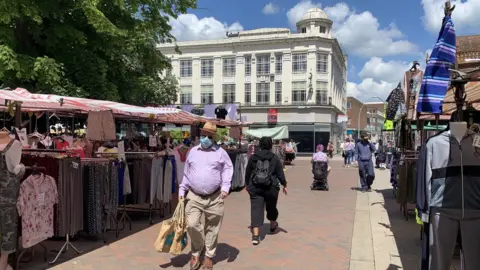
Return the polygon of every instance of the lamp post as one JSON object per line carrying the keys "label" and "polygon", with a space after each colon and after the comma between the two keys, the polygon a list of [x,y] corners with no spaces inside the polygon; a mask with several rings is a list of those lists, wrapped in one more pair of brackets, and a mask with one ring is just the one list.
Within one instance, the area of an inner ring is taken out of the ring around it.
{"label": "lamp post", "polygon": [[[360,136],[360,128],[361,112],[363,108],[365,105],[365,103],[362,103],[362,105],[359,111],[358,122],[358,126],[357,135],[359,139]],[[367,102],[372,99],[376,99],[380,100],[384,105],[385,103],[385,101],[379,97],[378,96],[374,96],[369,98],[364,102]]]}

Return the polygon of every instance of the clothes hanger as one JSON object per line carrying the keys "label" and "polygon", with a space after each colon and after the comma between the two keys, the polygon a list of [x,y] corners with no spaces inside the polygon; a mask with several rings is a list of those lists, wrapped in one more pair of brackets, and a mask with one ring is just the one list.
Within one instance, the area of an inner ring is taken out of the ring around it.
{"label": "clothes hanger", "polygon": [[420,65],[418,61],[413,61],[413,64],[411,68],[410,67],[410,72],[416,72],[417,70],[417,66],[418,66]]}

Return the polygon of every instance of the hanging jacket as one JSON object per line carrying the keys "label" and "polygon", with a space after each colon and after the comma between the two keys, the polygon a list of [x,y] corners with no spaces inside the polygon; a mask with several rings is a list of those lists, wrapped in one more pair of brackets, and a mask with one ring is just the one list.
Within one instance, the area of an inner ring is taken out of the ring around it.
{"label": "hanging jacket", "polygon": [[479,149],[472,146],[474,134],[467,134],[460,143],[450,135],[450,131],[445,131],[429,139],[422,149],[417,165],[417,206],[424,222],[428,222],[430,211],[434,208],[435,212],[439,212],[448,217],[455,219],[471,219],[480,218],[480,157],[478,157]]}

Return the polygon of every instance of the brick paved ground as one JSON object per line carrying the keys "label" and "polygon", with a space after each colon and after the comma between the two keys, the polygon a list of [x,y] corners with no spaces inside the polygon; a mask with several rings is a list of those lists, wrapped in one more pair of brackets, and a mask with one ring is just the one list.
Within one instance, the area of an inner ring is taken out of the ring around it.
{"label": "brick paved ground", "polygon": [[[257,247],[251,245],[248,227],[249,223],[249,206],[248,195],[242,192],[230,195],[226,203],[226,215],[220,237],[215,269],[250,269],[300,269],[345,270],[349,269],[351,243],[356,199],[356,192],[351,189],[357,181],[357,173],[355,169],[343,169],[339,161],[333,161],[329,192],[310,191],[311,177],[311,167],[308,159],[298,160],[287,171],[290,194],[286,197],[282,195],[279,202],[281,232],[275,235],[267,235],[263,242]],[[155,252],[153,247],[160,225],[149,227],[141,223],[142,231],[106,246],[98,242],[93,244],[97,249],[56,266],[50,269],[99,269],[104,270],[113,269],[118,270],[127,269],[144,270],[157,269],[187,269],[189,256],[183,255],[176,257]],[[39,263],[37,258],[35,262],[24,264],[20,269],[46,269],[49,265]],[[76,242],[83,250],[88,250],[88,245],[92,246],[92,242]],[[73,251],[69,251],[63,258],[69,258]],[[52,258],[51,252],[48,258]]]}

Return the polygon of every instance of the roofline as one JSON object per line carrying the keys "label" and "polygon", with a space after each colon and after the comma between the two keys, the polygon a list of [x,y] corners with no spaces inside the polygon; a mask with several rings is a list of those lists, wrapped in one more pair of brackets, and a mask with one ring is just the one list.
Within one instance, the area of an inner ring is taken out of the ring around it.
{"label": "roofline", "polygon": [[[273,38],[266,33],[264,38],[260,34],[258,39],[242,39],[241,31],[239,37],[234,37],[221,39],[209,40],[184,41],[169,43],[157,44],[157,49],[161,50],[163,54],[178,54],[175,49],[178,47],[181,51],[182,47],[187,49],[192,48],[199,49],[206,48],[210,48],[217,46],[232,46],[257,45],[272,43],[288,42],[291,43],[295,42],[299,38],[309,41],[318,40],[335,44],[338,49],[338,55],[347,68],[348,55],[343,50],[337,39],[333,37],[331,38],[319,36],[313,36],[309,34],[298,33],[278,34],[275,35],[286,35]],[[332,53],[335,53],[333,46],[332,47]],[[287,28],[278,28],[282,30]],[[250,36],[249,34],[242,37]],[[257,30],[256,28],[251,30]]]}

